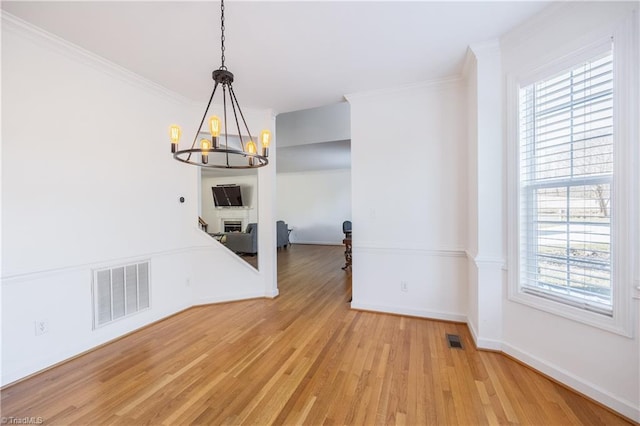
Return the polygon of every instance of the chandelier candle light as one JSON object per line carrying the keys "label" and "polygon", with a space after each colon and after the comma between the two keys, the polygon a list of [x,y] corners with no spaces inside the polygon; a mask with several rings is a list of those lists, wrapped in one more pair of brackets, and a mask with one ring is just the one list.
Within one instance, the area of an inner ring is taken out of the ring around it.
{"label": "chandelier candle light", "polygon": [[[259,141],[262,147],[262,153],[258,155],[258,148],[252,137],[232,86],[235,76],[225,67],[224,0],[221,0],[221,67],[211,73],[215,83],[208,103],[190,149],[184,149],[180,150],[178,146],[182,131],[179,125],[170,125],[169,134],[171,142],[171,151],[176,160],[189,164],[211,168],[223,168],[238,169],[263,167],[268,164],[268,150],[271,139],[271,131],[263,130],[260,134]],[[200,131],[205,121],[218,86],[222,86],[223,121],[216,115],[209,117],[209,131],[212,139],[201,138],[199,146],[196,145]],[[240,142],[241,149],[229,148],[228,141],[229,137],[227,131],[227,103],[230,103],[233,114],[233,120],[235,124]],[[247,138],[246,142],[242,132],[238,114],[246,131]],[[224,140],[222,146],[220,139]]]}

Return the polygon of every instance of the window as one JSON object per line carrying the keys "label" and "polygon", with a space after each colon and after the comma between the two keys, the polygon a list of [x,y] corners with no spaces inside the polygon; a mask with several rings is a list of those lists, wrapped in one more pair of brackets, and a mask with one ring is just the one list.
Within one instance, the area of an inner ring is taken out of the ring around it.
{"label": "window", "polygon": [[550,47],[544,58],[532,57],[523,52],[510,65],[506,81],[507,178],[508,254],[508,300],[631,338],[635,331],[635,304],[640,297],[640,156],[638,111],[640,82],[637,65],[640,58],[634,16],[627,16],[607,37],[594,33],[582,40],[583,46],[576,49],[575,43],[562,43]]}
{"label": "window", "polygon": [[519,281],[520,291],[611,317],[613,312],[612,285],[612,248],[611,218],[616,214],[612,200],[612,189],[614,170],[614,116],[613,54],[609,50],[563,72],[519,88],[519,162],[518,166],[519,198]]}

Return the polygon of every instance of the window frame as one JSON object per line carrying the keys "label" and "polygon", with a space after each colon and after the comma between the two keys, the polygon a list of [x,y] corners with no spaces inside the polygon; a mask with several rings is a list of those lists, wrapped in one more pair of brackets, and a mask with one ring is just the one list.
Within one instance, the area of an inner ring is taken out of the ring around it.
{"label": "window frame", "polygon": [[[637,77],[633,76],[634,64],[638,62],[633,50],[635,42],[632,24],[628,23],[606,37],[601,37],[597,41],[531,70],[507,75],[506,88],[507,198],[508,299],[540,310],[628,337],[633,337],[633,307],[634,269],[639,267],[636,263],[638,248],[633,239],[637,232],[638,190],[638,172],[632,167],[638,156],[637,142],[638,126],[633,117],[637,111],[633,103],[638,99]],[[520,88],[569,70],[582,62],[590,60],[611,49],[612,38],[616,41],[613,45],[613,74],[614,97],[613,101],[614,165],[611,206],[613,214],[611,218],[611,271],[612,313],[610,317],[562,300],[546,296],[542,297],[524,289],[520,282],[520,208],[521,198],[519,178],[520,171],[519,144],[519,104]]]}

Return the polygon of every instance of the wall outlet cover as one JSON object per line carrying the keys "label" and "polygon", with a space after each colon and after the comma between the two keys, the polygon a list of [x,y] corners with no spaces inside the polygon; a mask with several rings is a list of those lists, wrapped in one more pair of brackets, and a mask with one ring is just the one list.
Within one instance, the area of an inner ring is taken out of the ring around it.
{"label": "wall outlet cover", "polygon": [[36,320],[35,323],[35,335],[38,336],[44,334],[46,334],[49,330],[49,325],[47,320]]}

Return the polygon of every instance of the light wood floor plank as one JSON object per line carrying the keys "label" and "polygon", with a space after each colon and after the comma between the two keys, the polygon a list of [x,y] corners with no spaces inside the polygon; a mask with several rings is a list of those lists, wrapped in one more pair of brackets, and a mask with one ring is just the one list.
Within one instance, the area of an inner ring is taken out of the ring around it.
{"label": "light wood floor plank", "polygon": [[[475,350],[466,325],[351,310],[348,302],[350,298],[350,273],[343,271],[343,247],[295,245],[277,255],[280,297],[195,307],[0,391],[3,417],[41,416],[50,425],[172,425],[190,424],[321,425],[325,424],[470,425],[524,424],[539,425],[621,425],[629,422],[503,355]],[[461,335],[465,350],[448,348],[445,333]]]}

